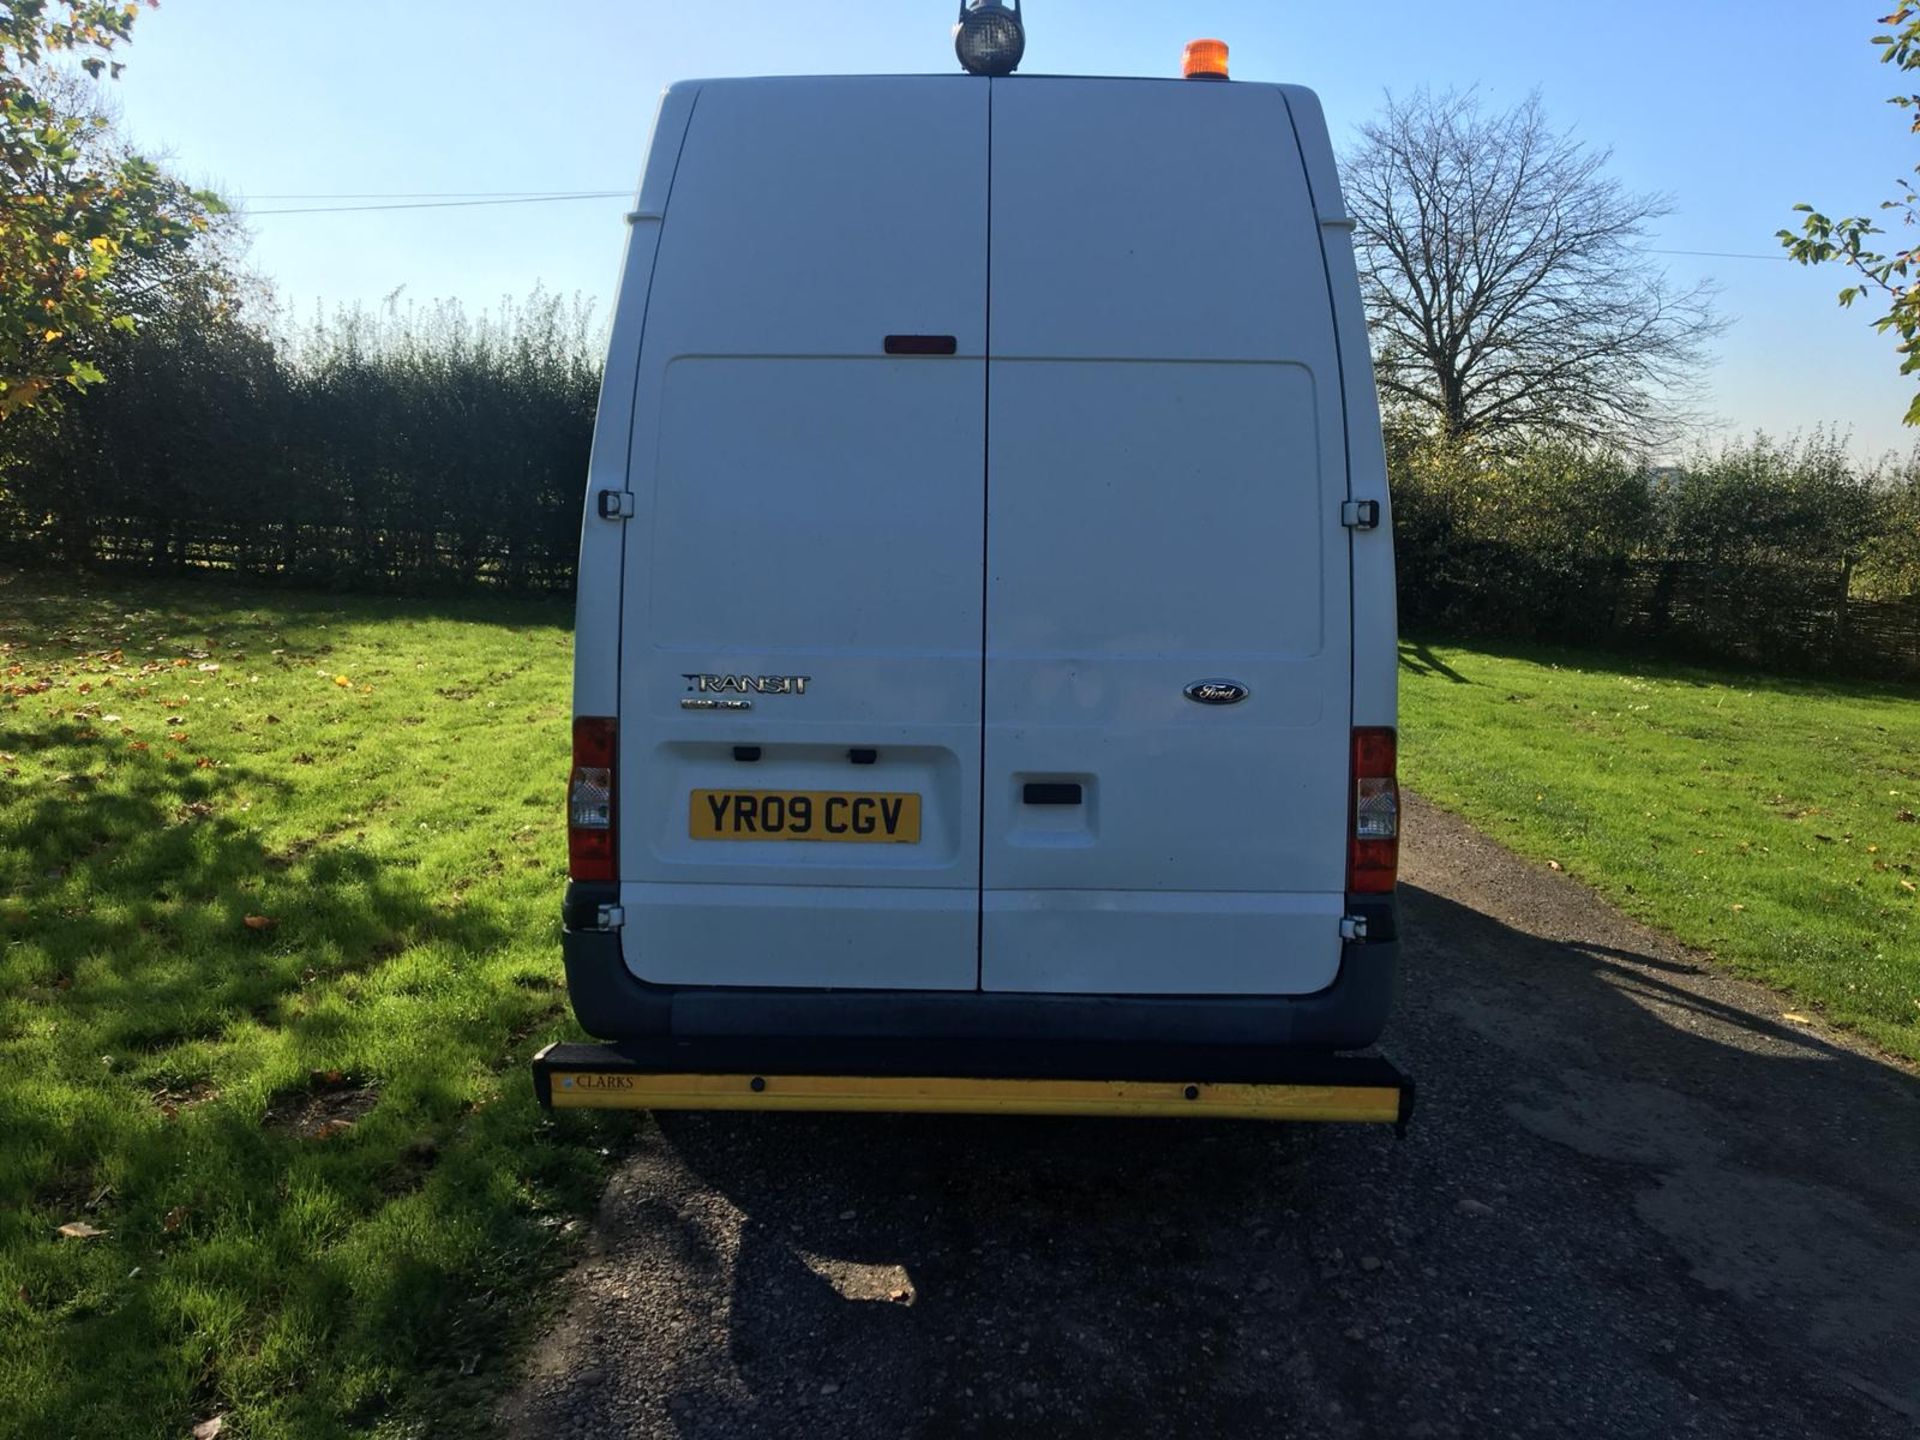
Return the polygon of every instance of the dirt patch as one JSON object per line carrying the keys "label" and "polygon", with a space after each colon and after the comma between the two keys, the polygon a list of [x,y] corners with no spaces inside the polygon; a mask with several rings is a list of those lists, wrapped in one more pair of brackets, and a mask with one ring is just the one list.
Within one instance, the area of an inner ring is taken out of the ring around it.
{"label": "dirt patch", "polygon": [[345,1080],[332,1081],[321,1078],[319,1091],[283,1101],[268,1112],[265,1122],[269,1127],[288,1131],[302,1139],[325,1140],[343,1134],[373,1109],[378,1099],[378,1090],[370,1085],[357,1085]]}
{"label": "dirt patch", "polygon": [[173,1082],[153,1092],[149,1097],[152,1104],[168,1119],[174,1119],[180,1112],[191,1109],[215,1099],[220,1092],[210,1080],[199,1079],[190,1081]]}

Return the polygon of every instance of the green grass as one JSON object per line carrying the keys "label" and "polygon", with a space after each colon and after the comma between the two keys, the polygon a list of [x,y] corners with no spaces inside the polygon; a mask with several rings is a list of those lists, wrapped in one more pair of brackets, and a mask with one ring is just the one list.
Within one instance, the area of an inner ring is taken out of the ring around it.
{"label": "green grass", "polygon": [[[560,985],[557,910],[562,884],[570,616],[560,606],[344,600],[0,574],[0,1433],[177,1437],[218,1413],[236,1438],[472,1431],[541,1281],[566,1255],[560,1221],[590,1203],[604,1168],[593,1124],[546,1122],[533,1104],[524,1064],[544,1040],[575,1035]],[[92,1239],[57,1235],[71,1221],[106,1232]]]}
{"label": "green grass", "polygon": [[1411,786],[1529,857],[1559,865],[1622,906],[1911,1061],[1920,1055],[1920,688],[1770,678],[1547,649],[1500,653],[1413,644],[1402,646],[1403,775]]}
{"label": "green grass", "polygon": [[[216,1414],[233,1438],[473,1432],[547,1276],[568,1257],[561,1222],[591,1203],[611,1129],[544,1120],[532,1103],[524,1062],[547,1039],[575,1036],[560,987],[556,908],[563,880],[569,617],[558,605],[350,600],[0,574],[0,1433],[177,1437]],[[1920,1055],[1920,825],[1898,817],[1920,810],[1920,706],[1908,691],[1767,681],[1574,657],[1407,648],[1404,767],[1411,783],[1526,853],[1555,861],[1648,919],[1801,996],[1895,1052]],[[106,1233],[62,1238],[71,1221]]]}

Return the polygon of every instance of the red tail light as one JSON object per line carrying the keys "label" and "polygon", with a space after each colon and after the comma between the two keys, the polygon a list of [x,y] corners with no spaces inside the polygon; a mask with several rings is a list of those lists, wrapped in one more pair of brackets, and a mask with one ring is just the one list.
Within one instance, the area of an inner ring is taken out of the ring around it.
{"label": "red tail light", "polygon": [[615,785],[616,721],[608,717],[576,717],[573,724],[573,751],[568,793],[569,874],[576,881],[616,881]]}
{"label": "red tail light", "polygon": [[1358,893],[1389,893],[1396,885],[1400,810],[1397,783],[1397,746],[1395,729],[1384,727],[1356,727],[1352,732],[1352,781],[1351,822],[1347,890]]}

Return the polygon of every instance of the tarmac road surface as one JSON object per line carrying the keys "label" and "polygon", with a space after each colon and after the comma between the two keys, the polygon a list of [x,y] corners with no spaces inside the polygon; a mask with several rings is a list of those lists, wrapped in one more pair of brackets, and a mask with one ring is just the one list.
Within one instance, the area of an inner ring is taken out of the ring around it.
{"label": "tarmac road surface", "polygon": [[1406,1140],[1376,1128],[892,1116],[673,1115],[636,1119],[638,1147],[608,1189],[588,1253],[501,1415],[514,1436],[1621,1436],[1912,1436],[1920,1433],[1920,1081],[1826,1030],[1782,1019],[1783,1003],[1620,916],[1572,880],[1533,868],[1416,799],[1403,858],[1404,992],[1382,1048],[1419,1081],[1419,1109]]}

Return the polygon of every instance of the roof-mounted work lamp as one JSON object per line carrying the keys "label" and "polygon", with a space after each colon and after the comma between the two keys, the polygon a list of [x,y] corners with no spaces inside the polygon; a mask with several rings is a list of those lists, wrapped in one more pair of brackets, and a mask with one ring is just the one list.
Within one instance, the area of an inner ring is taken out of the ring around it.
{"label": "roof-mounted work lamp", "polygon": [[958,22],[955,27],[955,47],[960,63],[969,74],[993,77],[1006,76],[1014,72],[1024,54],[1025,38],[1019,0],[1012,0],[1011,7],[996,0],[961,0]]}

